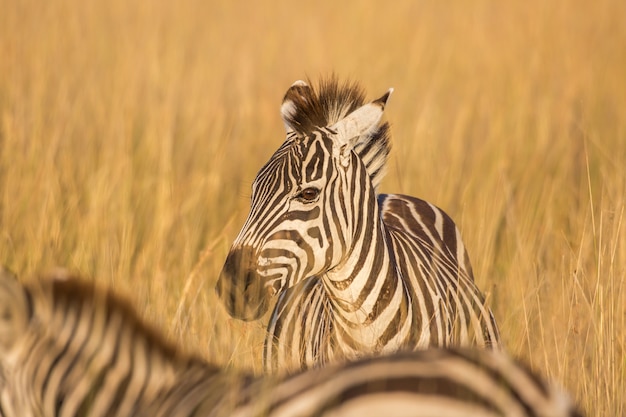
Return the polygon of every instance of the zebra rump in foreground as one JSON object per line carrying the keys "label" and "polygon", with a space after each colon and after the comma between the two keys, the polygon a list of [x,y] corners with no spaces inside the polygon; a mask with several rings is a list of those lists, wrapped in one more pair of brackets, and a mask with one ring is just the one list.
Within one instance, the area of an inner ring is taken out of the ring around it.
{"label": "zebra rump in foreground", "polygon": [[536,416],[553,417],[580,416],[566,395],[499,351],[460,349],[433,349],[416,352],[403,352],[305,371],[289,376],[254,377],[248,374],[223,369],[199,359],[183,354],[143,322],[129,304],[113,293],[72,277],[58,274],[23,285],[5,270],[0,269],[0,415],[4,417],[146,416],[356,416],[360,417],[375,416]]}
{"label": "zebra rump in foreground", "polygon": [[354,358],[365,354],[440,346],[473,345],[481,347],[498,347],[500,343],[498,327],[475,282],[469,258],[457,227],[448,215],[430,203],[413,197],[391,194],[377,194],[376,190],[382,179],[390,148],[389,124],[380,121],[390,92],[365,105],[362,90],[354,84],[341,84],[332,77],[314,89],[302,81],[295,82],[285,95],[281,110],[287,133],[286,140],[258,173],[252,185],[251,207],[247,220],[232,246],[216,286],[217,293],[231,316],[245,320],[258,319],[268,310],[272,296],[279,295],[267,329],[264,353],[265,371],[307,368],[341,358]]}

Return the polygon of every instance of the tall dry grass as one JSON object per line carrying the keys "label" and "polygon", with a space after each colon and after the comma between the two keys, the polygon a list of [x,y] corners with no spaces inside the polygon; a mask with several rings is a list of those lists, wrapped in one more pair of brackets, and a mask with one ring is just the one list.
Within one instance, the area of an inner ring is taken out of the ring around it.
{"label": "tall dry grass", "polygon": [[284,138],[278,108],[284,91],[295,79],[332,72],[361,81],[373,99],[391,86],[396,88],[387,112],[394,134],[394,152],[383,190],[417,195],[444,207],[461,225],[480,286],[488,293],[509,350],[567,387],[590,415],[623,415],[626,386],[626,230],[624,209],[626,200],[626,4],[622,1],[466,1],[324,2],[166,1],[0,0],[0,261],[24,275],[59,264],[104,281],[131,295],[146,316],[166,329],[172,338],[218,362],[259,371],[263,324],[238,322],[226,317],[212,290],[229,245],[246,217],[250,184],[257,170]]}

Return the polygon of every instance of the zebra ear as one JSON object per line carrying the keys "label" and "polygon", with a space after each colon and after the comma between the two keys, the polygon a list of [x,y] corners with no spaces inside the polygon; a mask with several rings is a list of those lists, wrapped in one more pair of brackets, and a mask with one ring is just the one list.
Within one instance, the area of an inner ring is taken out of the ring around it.
{"label": "zebra ear", "polygon": [[336,132],[336,136],[342,155],[351,151],[360,137],[377,128],[382,117],[384,109],[389,97],[393,91],[391,87],[383,96],[369,103],[362,106],[345,117],[336,123],[329,127],[329,130]]}
{"label": "zebra ear", "polygon": [[9,352],[15,344],[19,341],[20,335],[26,331],[29,319],[29,309],[25,291],[23,287],[12,272],[0,265],[0,357]]}
{"label": "zebra ear", "polygon": [[311,87],[305,82],[300,79],[292,84],[285,94],[281,108],[281,115],[285,125],[286,133],[289,134],[295,131],[297,127],[293,126],[295,121],[294,116],[296,115],[297,109],[296,103],[307,101],[307,97],[310,97],[312,93]]}

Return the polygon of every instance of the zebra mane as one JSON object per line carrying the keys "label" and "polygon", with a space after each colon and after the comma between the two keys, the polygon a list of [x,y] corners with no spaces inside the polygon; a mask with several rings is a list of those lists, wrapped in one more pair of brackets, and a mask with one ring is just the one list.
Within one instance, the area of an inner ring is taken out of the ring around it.
{"label": "zebra mane", "polygon": [[[293,130],[298,136],[308,136],[317,128],[329,126],[337,122],[366,103],[363,89],[355,82],[346,81],[341,84],[334,75],[320,80],[317,86],[310,87],[308,83],[301,81],[294,83],[284,96],[281,112],[288,131]],[[385,173],[386,164],[391,147],[389,127],[388,122],[380,122],[377,128],[360,137],[354,146],[354,150],[363,162],[375,188],[380,184]]]}

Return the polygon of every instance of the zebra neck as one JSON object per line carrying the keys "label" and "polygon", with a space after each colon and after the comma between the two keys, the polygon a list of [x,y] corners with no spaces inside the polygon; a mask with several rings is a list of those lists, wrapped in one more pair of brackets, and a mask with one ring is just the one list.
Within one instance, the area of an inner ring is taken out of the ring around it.
{"label": "zebra neck", "polygon": [[393,350],[400,345],[400,336],[397,342],[385,339],[386,331],[393,323],[398,311],[407,312],[410,307],[404,285],[393,255],[389,235],[378,215],[374,227],[366,233],[362,233],[363,238],[354,245],[343,264],[325,274],[323,278],[324,286],[334,312],[333,320],[336,337],[343,339],[347,343],[339,343],[340,346],[353,346],[354,351],[375,351],[384,346]]}

